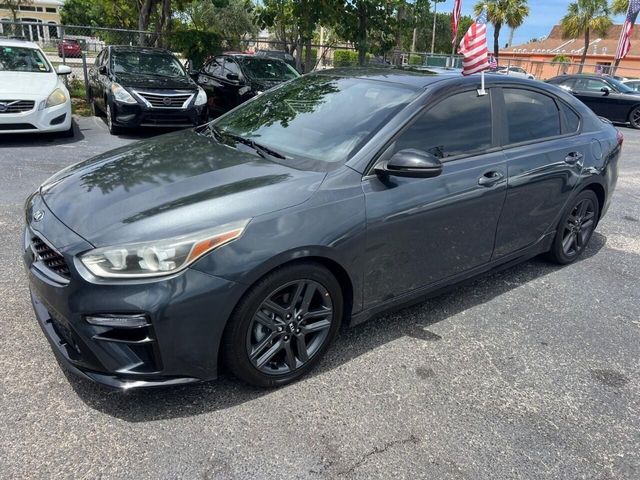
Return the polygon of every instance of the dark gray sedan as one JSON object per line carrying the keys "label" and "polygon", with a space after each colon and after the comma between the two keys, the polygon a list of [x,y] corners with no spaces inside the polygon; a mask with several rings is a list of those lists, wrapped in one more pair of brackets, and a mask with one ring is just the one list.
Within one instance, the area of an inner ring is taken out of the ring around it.
{"label": "dark gray sedan", "polygon": [[303,375],[317,363],[343,324],[356,325],[383,311],[419,301],[459,281],[543,254],[564,265],[579,259],[608,206],[616,181],[623,136],[569,94],[550,85],[502,76],[488,76],[486,95],[479,91],[479,78],[421,74],[388,69],[327,71],[302,77],[255,98],[207,125],[124,147],[63,170],[43,184],[27,201],[24,253],[36,316],[61,363],[81,376],[112,387],[129,388],[180,384],[216,378],[220,359],[240,379],[261,386],[282,385]]}

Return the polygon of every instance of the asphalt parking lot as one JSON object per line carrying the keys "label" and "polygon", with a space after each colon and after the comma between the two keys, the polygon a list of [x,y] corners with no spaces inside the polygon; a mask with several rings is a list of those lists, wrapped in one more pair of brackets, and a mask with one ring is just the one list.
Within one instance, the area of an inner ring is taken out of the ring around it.
{"label": "asphalt parking lot", "polygon": [[62,373],[33,315],[20,256],[24,198],[48,177],[63,167],[140,138],[110,136],[100,119],[80,118],[75,140],[28,136],[0,140],[0,260],[4,273],[0,278],[0,478],[116,478],[229,479],[250,478],[459,479],[493,478],[640,479],[640,131],[622,128],[626,138],[618,185],[611,207],[581,261],[564,269],[537,259],[502,272],[484,276],[445,295],[343,332],[313,374],[294,384],[274,391],[249,388],[225,374],[216,382],[168,390],[114,393]]}

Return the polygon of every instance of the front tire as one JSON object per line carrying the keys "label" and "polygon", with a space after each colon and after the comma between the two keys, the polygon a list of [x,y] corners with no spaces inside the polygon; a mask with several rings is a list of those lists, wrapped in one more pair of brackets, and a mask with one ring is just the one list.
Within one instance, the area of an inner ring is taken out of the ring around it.
{"label": "front tire", "polygon": [[235,376],[247,383],[257,386],[270,387],[285,385],[295,380],[313,368],[324,354],[337,333],[343,316],[343,296],[339,283],[329,270],[317,263],[306,262],[280,268],[269,274],[251,288],[236,308],[223,334],[222,351],[225,364]]}
{"label": "front tire", "polygon": [[106,120],[108,129],[110,134],[113,135],[117,135],[121,133],[121,128],[118,127],[114,125],[112,108],[110,104],[107,101],[106,108]]}
{"label": "front tire", "polygon": [[632,128],[636,129],[640,129],[640,106],[636,106],[630,113],[629,118],[629,122]]}
{"label": "front tire", "polygon": [[559,264],[564,265],[574,262],[582,255],[588,244],[596,227],[599,216],[599,203],[596,194],[591,190],[585,190],[578,195],[570,204],[566,210],[559,224],[553,244],[552,248],[548,254],[549,259]]}

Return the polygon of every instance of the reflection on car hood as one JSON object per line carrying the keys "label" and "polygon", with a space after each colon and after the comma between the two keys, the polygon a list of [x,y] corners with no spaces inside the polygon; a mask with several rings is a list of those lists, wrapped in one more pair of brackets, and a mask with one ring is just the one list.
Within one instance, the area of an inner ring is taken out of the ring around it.
{"label": "reflection on car hood", "polygon": [[195,89],[196,87],[195,83],[188,77],[171,77],[144,75],[134,75],[122,73],[118,73],[116,76],[115,81],[126,87],[145,88],[189,89]]}
{"label": "reflection on car hood", "polygon": [[113,245],[136,241],[167,238],[238,220],[244,220],[301,203],[308,199],[319,186],[326,174],[299,170],[265,160],[253,154],[239,151],[189,130],[166,135],[112,151],[63,170],[47,181],[40,189],[48,208],[66,225],[95,246]]}

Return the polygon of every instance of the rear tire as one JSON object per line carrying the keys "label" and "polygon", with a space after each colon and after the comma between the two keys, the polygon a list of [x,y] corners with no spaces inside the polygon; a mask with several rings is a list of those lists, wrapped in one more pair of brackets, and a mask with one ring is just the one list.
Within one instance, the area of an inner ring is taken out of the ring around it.
{"label": "rear tire", "polygon": [[630,113],[629,118],[629,122],[632,128],[636,129],[640,129],[640,106],[636,106]]}
{"label": "rear tire", "polygon": [[338,332],[343,314],[343,295],[339,283],[329,270],[315,262],[305,262],[277,269],[260,280],[247,292],[234,311],[225,330],[222,341],[222,352],[224,363],[236,377],[249,384],[264,387],[271,387],[285,385],[299,378],[315,366],[324,354]]}
{"label": "rear tire", "polygon": [[599,217],[599,203],[596,194],[591,190],[584,190],[568,206],[558,226],[552,247],[547,256],[551,261],[563,265],[573,263],[582,255],[590,240],[597,224]]}

